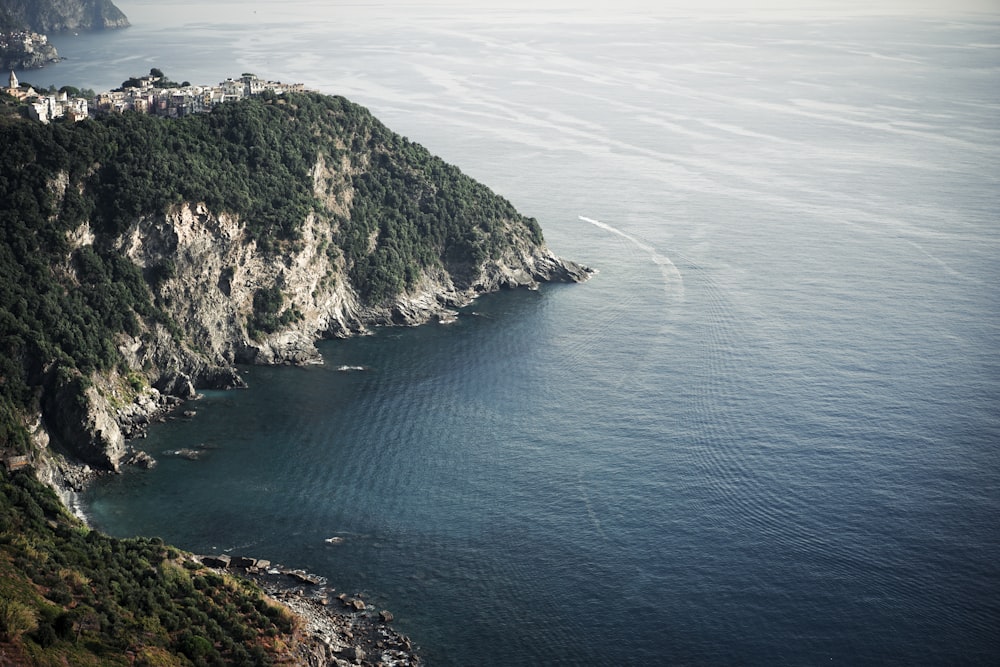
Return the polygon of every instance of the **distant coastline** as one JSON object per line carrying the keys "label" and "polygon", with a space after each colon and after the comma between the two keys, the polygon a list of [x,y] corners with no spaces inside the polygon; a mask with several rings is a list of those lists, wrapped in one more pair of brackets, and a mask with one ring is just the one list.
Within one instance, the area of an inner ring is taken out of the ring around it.
{"label": "distant coastline", "polygon": [[51,0],[0,0],[0,70],[26,70],[37,69],[61,60],[56,48],[49,42],[49,33],[120,29],[131,25],[125,14],[109,0],[64,0],[58,3]]}

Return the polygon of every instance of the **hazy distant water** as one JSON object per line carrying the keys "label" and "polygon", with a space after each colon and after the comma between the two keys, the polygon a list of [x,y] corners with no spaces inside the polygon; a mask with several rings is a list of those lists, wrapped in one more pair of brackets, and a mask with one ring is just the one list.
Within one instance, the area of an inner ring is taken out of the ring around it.
{"label": "hazy distant water", "polygon": [[[1000,48],[997,21],[869,19],[786,22],[625,20],[604,24],[551,13],[459,17],[446,11],[376,17],[292,1],[284,18],[253,4],[220,10],[125,7],[136,26],[124,32],[55,42],[68,61],[23,79],[106,88],[156,65],[175,78],[208,83],[245,71],[296,81],[367,104],[385,122],[481,179],[540,221],[554,250],[601,270],[588,284],[485,297],[454,325],[383,331],[370,338],[324,344],[325,368],[248,368],[249,391],[207,394],[195,419],[157,428],[143,444],[161,463],[154,471],[127,474],[93,490],[88,507],[95,524],[117,535],[156,534],[191,550],[253,554],[308,568],[391,609],[434,664],[757,664],[996,663],[1000,657],[1000,309],[996,284],[1000,271]],[[199,463],[172,458],[162,452],[203,443],[210,447]],[[337,373],[339,365],[365,365],[365,372]]]}

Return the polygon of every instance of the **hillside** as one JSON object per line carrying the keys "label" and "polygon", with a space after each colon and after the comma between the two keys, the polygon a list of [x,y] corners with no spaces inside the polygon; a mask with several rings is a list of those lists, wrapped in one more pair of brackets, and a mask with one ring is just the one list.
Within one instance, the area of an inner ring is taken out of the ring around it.
{"label": "hillside", "polygon": [[124,438],[142,427],[168,396],[190,397],[196,387],[239,385],[235,363],[302,363],[319,361],[313,342],[321,337],[347,336],[375,325],[420,323],[469,302],[476,294],[548,280],[580,280],[587,271],[556,258],[545,248],[537,221],[520,215],[511,204],[410,141],[389,131],[365,109],[337,97],[301,93],[280,98],[269,96],[223,105],[211,113],[170,120],[130,113],[77,123],[44,125],[8,118],[1,124],[0,223],[0,436],[14,452],[28,452],[32,437],[96,468],[116,469],[125,454]]}
{"label": "hillside", "polygon": [[53,493],[24,472],[10,475],[0,470],[0,665],[34,664],[111,665],[271,664],[279,660],[293,641],[295,618],[286,610],[268,599],[256,588],[214,572],[155,538],[117,540],[88,530],[67,514]]}
{"label": "hillside", "polygon": [[129,26],[128,17],[110,0],[0,0],[0,31],[25,30],[41,33],[121,28]]}
{"label": "hillside", "polygon": [[295,628],[259,599],[261,594],[200,570],[196,562],[155,540],[118,541],[89,531],[69,517],[51,489],[67,495],[97,470],[116,470],[129,458],[127,438],[142,432],[158,415],[202,387],[240,386],[236,363],[311,363],[321,361],[313,343],[321,337],[346,337],[380,325],[414,324],[447,317],[480,293],[552,280],[583,281],[589,270],[558,259],[545,247],[539,223],[518,213],[509,202],[378,122],[367,110],[340,98],[311,93],[255,98],[219,106],[211,113],[170,120],[132,113],[44,125],[10,114],[0,117],[0,458],[11,469],[0,476],[0,565],[4,575],[0,648],[35,663],[97,664],[125,649],[152,664],[270,663],[294,640]]}

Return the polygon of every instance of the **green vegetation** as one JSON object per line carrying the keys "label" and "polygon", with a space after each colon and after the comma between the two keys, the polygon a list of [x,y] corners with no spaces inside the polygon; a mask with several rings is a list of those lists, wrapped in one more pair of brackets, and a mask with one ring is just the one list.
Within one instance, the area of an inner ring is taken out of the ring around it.
{"label": "green vegetation", "polygon": [[39,665],[113,665],[142,664],[187,665],[265,665],[273,663],[294,629],[292,618],[286,610],[269,602],[253,584],[214,573],[155,538],[115,539],[87,529],[66,513],[55,494],[28,474],[0,472],[0,647],[7,656],[20,654],[23,662]]}
{"label": "green vegetation", "polygon": [[[127,368],[116,345],[123,334],[144,338],[154,326],[163,326],[179,341],[185,335],[158,300],[159,287],[177,274],[171,257],[141,271],[120,249],[141,218],[173,212],[183,203],[203,203],[212,213],[238,216],[249,242],[276,261],[303,243],[303,222],[311,218],[328,229],[318,250],[336,263],[325,280],[347,280],[366,303],[380,304],[413,287],[426,270],[446,269],[460,288],[471,284],[488,258],[498,258],[512,246],[542,242],[538,222],[517,214],[512,205],[414,143],[389,131],[364,109],[339,97],[298,94],[278,97],[271,95],[219,106],[211,113],[169,120],[134,113],[104,116],[78,123],[35,124],[17,115],[14,102],[0,99],[0,450],[23,454],[31,449],[26,424],[55,390],[80,398],[96,374],[116,373],[136,392],[146,386],[148,369]],[[267,664],[290,629],[290,619],[243,585],[197,568],[157,539],[116,540],[85,529],[66,515],[54,495],[25,473],[0,474],[0,647],[32,664]],[[258,288],[246,329],[256,339],[278,331],[303,317],[277,285]]]}
{"label": "green vegetation", "polygon": [[297,308],[293,307],[282,310],[284,298],[278,286],[268,288],[263,288],[256,291],[253,300],[254,312],[248,323],[248,333],[256,340],[261,339],[263,334],[269,334],[277,331],[291,323],[302,319],[302,315]]}
{"label": "green vegetation", "polygon": [[[190,85],[188,81],[180,83],[170,80],[159,68],[152,68],[148,75],[156,79],[152,82],[152,87],[165,89],[170,88],[177,88]],[[122,83],[121,88],[136,88],[141,87],[142,83],[139,77],[131,77]]]}
{"label": "green vegetation", "polygon": [[[88,374],[113,368],[121,361],[113,340],[118,333],[139,334],[145,325],[160,323],[182,336],[148,288],[174,275],[171,261],[143,273],[117,250],[115,241],[144,216],[161,214],[185,202],[204,202],[211,212],[236,214],[244,222],[247,234],[263,251],[278,254],[300,242],[303,221],[313,214],[336,230],[328,254],[342,259],[348,278],[364,299],[378,303],[413,287],[423,271],[434,266],[448,269],[458,282],[474,280],[484,259],[497,256],[518,239],[541,242],[537,221],[520,216],[511,204],[414,143],[389,131],[363,108],[339,97],[300,94],[278,97],[272,95],[219,106],[214,112],[170,120],[134,113],[105,116],[79,123],[58,122],[47,125],[0,116],[0,307],[0,406],[34,407],[37,388],[59,368]],[[271,289],[258,294],[248,332],[256,337],[274,332],[301,317],[295,309],[280,311],[282,296]],[[327,208],[314,190],[313,169],[321,155],[333,175],[327,186],[337,200],[351,205]],[[0,419],[0,440],[23,449],[24,439],[12,418]],[[98,238],[92,245],[72,246],[71,233],[86,222]]]}

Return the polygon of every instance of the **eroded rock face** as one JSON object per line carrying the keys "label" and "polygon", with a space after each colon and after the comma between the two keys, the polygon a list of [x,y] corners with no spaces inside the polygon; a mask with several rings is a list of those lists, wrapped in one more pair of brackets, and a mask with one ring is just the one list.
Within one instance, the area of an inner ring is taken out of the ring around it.
{"label": "eroded rock face", "polygon": [[104,396],[99,393],[95,387],[90,387],[81,392],[71,384],[64,384],[52,392],[47,392],[43,415],[50,435],[54,434],[65,449],[77,459],[97,468],[117,471],[121,460],[125,453],[125,440],[117,420],[115,411]]}
{"label": "eroded rock face", "polygon": [[60,58],[56,49],[51,44],[13,45],[0,51],[0,70],[24,70],[40,68],[50,63],[58,62]]}
{"label": "eroded rock face", "polygon": [[5,0],[4,7],[13,19],[35,31],[44,33],[73,30],[94,30],[123,28],[130,25],[124,13],[109,0]]}
{"label": "eroded rock face", "polygon": [[[448,321],[456,316],[454,308],[466,305],[478,295],[507,288],[534,287],[545,281],[579,282],[589,277],[589,269],[556,258],[543,244],[534,243],[511,223],[509,246],[503,254],[480,265],[438,266],[424,269],[411,290],[383,303],[364,303],[349,280],[342,253],[334,251],[337,234],[335,219],[347,216],[353,195],[348,177],[353,168],[346,158],[332,169],[320,155],[312,170],[314,193],[332,215],[324,218],[311,211],[301,225],[301,236],[278,251],[260,249],[237,216],[210,212],[204,204],[185,202],[164,214],[139,218],[122,237],[100,240],[86,223],[69,238],[72,247],[109,243],[141,268],[157,304],[172,319],[172,330],[163,322],[143,321],[141,331],[132,337],[121,333],[117,342],[125,367],[140,375],[149,388],[131,397],[118,395],[111,383],[103,390],[116,396],[113,406],[100,391],[88,390],[84,406],[73,404],[66,389],[47,402],[46,421],[52,434],[74,455],[96,468],[116,470],[125,451],[124,439],[142,433],[150,415],[159,411],[171,400],[193,398],[199,387],[226,388],[244,386],[234,364],[322,363],[314,342],[321,338],[351,336],[381,325],[417,325],[431,320]],[[272,333],[263,333],[255,323],[255,294],[274,289],[281,293],[281,310],[297,313]]]}
{"label": "eroded rock face", "polygon": [[[129,350],[136,365],[149,362],[158,369],[188,374],[195,387],[233,363],[313,363],[321,361],[313,343],[321,337],[347,337],[380,325],[416,325],[444,315],[452,308],[468,304],[477,295],[506,288],[533,287],[544,281],[578,282],[587,279],[589,270],[558,258],[545,247],[525,242],[516,244],[501,257],[453,276],[442,268],[425,269],[414,289],[387,303],[364,304],[346,277],[347,270],[340,255],[322,251],[334,243],[334,228],[311,213],[303,224],[301,238],[281,254],[263,252],[249,238],[242,223],[235,216],[210,214],[203,205],[184,204],[168,215],[140,220],[122,242],[122,250],[154,280],[151,286],[160,302],[184,333],[188,345],[200,354],[191,354],[164,339],[161,331],[151,345],[133,341]],[[273,334],[252,336],[248,324],[254,316],[254,296],[258,291],[277,287],[284,297],[283,309],[296,309],[302,317]],[[317,173],[327,169],[321,159],[314,169]],[[159,385],[164,393],[176,393]]]}

